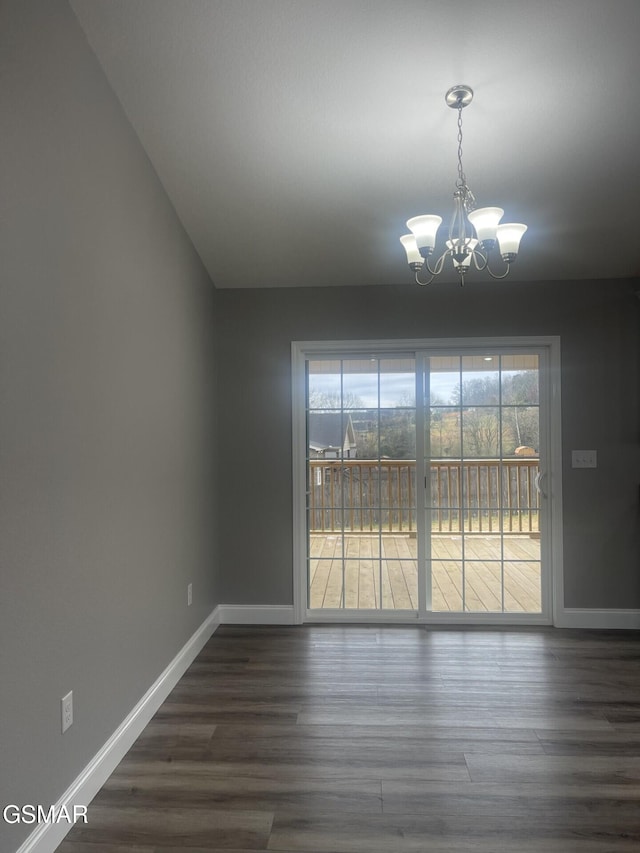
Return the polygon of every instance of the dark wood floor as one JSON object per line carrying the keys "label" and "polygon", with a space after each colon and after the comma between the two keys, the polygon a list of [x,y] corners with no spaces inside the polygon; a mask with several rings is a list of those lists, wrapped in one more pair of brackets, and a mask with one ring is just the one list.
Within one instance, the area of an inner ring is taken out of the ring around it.
{"label": "dark wood floor", "polygon": [[640,851],[640,634],[526,629],[505,630],[342,626],[260,627],[220,627],[89,808],[87,827],[77,823],[58,853],[204,853],[265,850],[304,853],[604,853]]}

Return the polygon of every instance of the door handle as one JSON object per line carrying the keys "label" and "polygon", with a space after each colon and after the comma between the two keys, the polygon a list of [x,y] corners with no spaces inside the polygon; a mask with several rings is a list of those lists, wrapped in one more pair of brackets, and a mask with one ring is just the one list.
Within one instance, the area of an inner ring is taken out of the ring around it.
{"label": "door handle", "polygon": [[534,479],[534,486],[537,492],[542,498],[546,499],[547,495],[542,486],[542,481],[545,476],[546,478],[546,472],[539,471],[536,475]]}

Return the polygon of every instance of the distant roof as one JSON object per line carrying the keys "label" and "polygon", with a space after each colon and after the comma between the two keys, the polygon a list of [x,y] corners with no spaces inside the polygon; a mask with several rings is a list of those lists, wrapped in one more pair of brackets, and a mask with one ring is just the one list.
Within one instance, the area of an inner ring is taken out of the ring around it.
{"label": "distant roof", "polygon": [[315,450],[321,450],[329,448],[342,448],[347,438],[353,444],[353,437],[351,417],[340,412],[308,412],[308,441],[309,447]]}

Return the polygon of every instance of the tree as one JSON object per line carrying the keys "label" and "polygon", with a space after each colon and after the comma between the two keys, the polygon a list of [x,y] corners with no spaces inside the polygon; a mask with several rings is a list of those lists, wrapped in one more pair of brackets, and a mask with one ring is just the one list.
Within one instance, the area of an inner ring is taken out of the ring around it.
{"label": "tree", "polygon": [[497,407],[479,407],[463,410],[462,414],[464,455],[476,457],[496,457],[499,453],[499,446],[500,424]]}
{"label": "tree", "polygon": [[309,389],[308,396],[308,409],[325,409],[338,410],[342,409],[349,410],[353,409],[364,408],[363,400],[357,395],[351,392],[340,394],[340,392],[329,392],[316,389]]}
{"label": "tree", "polygon": [[456,386],[451,395],[451,404],[456,406],[461,405],[465,406],[476,405],[498,405],[499,401],[499,380],[497,375],[481,377],[466,380],[460,385]]}
{"label": "tree", "polygon": [[538,371],[533,370],[517,372],[511,375],[506,375],[503,382],[503,452],[507,455],[513,454],[516,447],[524,445],[539,449],[539,444]]}
{"label": "tree", "polygon": [[[513,455],[517,446],[525,445],[539,448],[538,372],[533,370],[482,376],[467,379],[452,392],[450,404],[461,409],[464,455],[496,457],[500,451],[500,429],[503,455]],[[460,443],[448,441],[450,447]],[[450,423],[449,433],[453,436]]]}

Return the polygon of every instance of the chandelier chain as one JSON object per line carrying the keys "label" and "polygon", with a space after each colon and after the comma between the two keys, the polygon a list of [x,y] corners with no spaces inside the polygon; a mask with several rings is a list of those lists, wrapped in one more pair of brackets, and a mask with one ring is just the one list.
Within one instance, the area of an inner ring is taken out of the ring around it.
{"label": "chandelier chain", "polygon": [[461,193],[462,202],[466,213],[468,213],[475,209],[476,205],[476,201],[474,196],[468,185],[462,162],[462,143],[463,139],[462,124],[462,114],[463,104],[458,105],[458,118],[457,122],[458,128],[458,178],[456,182],[456,186]]}
{"label": "chandelier chain", "polygon": [[458,128],[458,134],[457,138],[458,142],[458,177],[457,186],[462,189],[466,184],[466,177],[463,169],[462,158],[462,143],[463,139],[462,126],[462,109],[461,105],[458,109],[458,118],[457,122]]}

